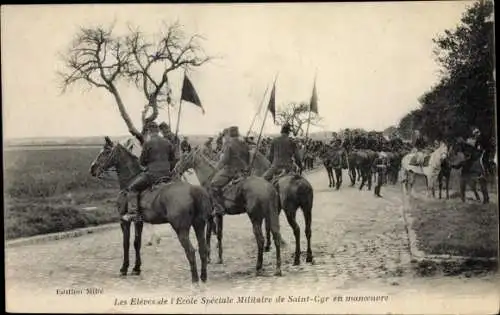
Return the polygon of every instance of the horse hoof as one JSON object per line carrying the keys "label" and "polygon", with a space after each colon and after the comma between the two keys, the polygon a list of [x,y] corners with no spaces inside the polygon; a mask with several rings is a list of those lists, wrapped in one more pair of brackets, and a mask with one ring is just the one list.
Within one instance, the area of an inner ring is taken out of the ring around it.
{"label": "horse hoof", "polygon": [[312,256],[308,256],[306,259],[306,262],[309,263],[313,263],[313,257]]}
{"label": "horse hoof", "polygon": [[256,275],[257,277],[262,276],[264,275],[263,270],[264,269],[257,269],[256,271]]}
{"label": "horse hoof", "polygon": [[145,245],[148,246],[152,246],[153,245],[152,242],[149,242]]}
{"label": "horse hoof", "polygon": [[218,264],[223,264],[223,260],[221,258],[218,262]]}
{"label": "horse hoof", "polygon": [[269,252],[270,250],[270,246],[266,246],[264,249],[264,252]]}
{"label": "horse hoof", "polygon": [[201,274],[200,278],[203,283],[206,283],[207,279],[207,274]]}
{"label": "horse hoof", "polygon": [[293,263],[293,266],[297,266],[300,265],[300,259],[298,258],[296,258]]}
{"label": "horse hoof", "polygon": [[281,277],[282,276],[282,272],[281,269],[279,269],[275,271],[274,276]]}
{"label": "horse hoof", "polygon": [[127,275],[127,271],[120,271],[120,276],[122,277],[126,277]]}
{"label": "horse hoof", "polygon": [[139,276],[141,273],[141,271],[139,270],[132,270],[131,275],[135,276]]}

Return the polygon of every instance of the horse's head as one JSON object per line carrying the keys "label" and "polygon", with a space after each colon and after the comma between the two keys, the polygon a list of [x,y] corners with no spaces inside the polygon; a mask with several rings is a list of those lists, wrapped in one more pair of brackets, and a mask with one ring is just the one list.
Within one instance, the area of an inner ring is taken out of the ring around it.
{"label": "horse's head", "polygon": [[92,163],[90,167],[90,174],[95,177],[100,178],[103,176],[104,172],[110,169],[111,167],[116,166],[117,160],[117,151],[120,144],[114,144],[108,136],[105,136],[105,142],[103,147],[96,157]]}

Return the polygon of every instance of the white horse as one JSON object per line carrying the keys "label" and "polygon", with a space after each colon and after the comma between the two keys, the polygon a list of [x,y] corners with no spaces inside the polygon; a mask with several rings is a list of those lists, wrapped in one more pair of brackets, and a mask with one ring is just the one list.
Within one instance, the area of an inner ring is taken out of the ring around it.
{"label": "white horse", "polygon": [[437,181],[438,175],[441,169],[442,163],[448,156],[449,149],[446,143],[440,142],[438,148],[430,154],[429,160],[427,165],[421,166],[411,165],[410,163],[417,152],[410,152],[403,157],[401,162],[400,179],[405,193],[409,192],[413,195],[413,187],[416,176],[424,176],[426,180],[426,195],[429,196],[430,192],[434,192]]}

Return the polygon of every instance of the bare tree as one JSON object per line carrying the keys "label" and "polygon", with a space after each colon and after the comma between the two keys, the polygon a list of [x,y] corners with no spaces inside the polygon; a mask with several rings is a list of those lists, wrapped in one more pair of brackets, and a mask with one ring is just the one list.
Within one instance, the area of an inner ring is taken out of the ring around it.
{"label": "bare tree", "polygon": [[308,121],[313,126],[318,126],[322,119],[320,116],[313,112],[309,113],[309,104],[304,102],[299,103],[291,102],[281,110],[278,111],[276,118],[278,125],[283,125],[286,123],[290,124],[292,132],[294,136],[301,136],[305,134]]}
{"label": "bare tree", "polygon": [[142,90],[146,101],[141,117],[143,126],[149,121],[157,119],[162,102],[171,105],[170,93],[171,89],[168,80],[168,74],[182,67],[186,71],[202,65],[211,59],[204,52],[199,41],[202,37],[196,34],[188,38],[178,22],[171,25],[165,25],[159,35],[148,37],[137,28],[129,27],[129,33],[124,36],[114,36],[112,27],[81,28],[77,34],[68,51],[63,55],[64,70],[58,74],[62,80],[63,93],[71,85],[81,82],[86,83],[91,88],[103,88],[113,95],[121,115],[130,133],[143,143],[143,133],[134,126],[119,91],[117,83],[121,80],[133,82],[138,89]]}

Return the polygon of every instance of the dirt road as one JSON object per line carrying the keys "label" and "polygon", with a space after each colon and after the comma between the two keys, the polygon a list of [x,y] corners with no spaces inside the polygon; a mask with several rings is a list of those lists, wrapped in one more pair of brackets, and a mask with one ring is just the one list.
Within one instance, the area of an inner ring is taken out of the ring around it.
{"label": "dirt road", "polygon": [[[356,312],[375,312],[374,307],[382,307],[381,311],[404,312],[410,306],[415,313],[435,304],[444,307],[443,301],[453,297],[453,307],[463,310],[466,305],[474,305],[473,299],[498,301],[497,278],[491,275],[472,278],[460,277],[442,277],[420,278],[411,269],[408,238],[401,212],[401,194],[398,187],[384,187],[382,199],[373,197],[373,192],[344,186],[338,192],[328,188],[326,174],[323,170],[307,175],[315,190],[312,230],[312,247],[315,264],[306,264],[304,254],[301,266],[292,266],[293,234],[282,213],[281,220],[281,232],[287,244],[283,253],[283,278],[273,277],[274,251],[264,254],[265,277],[255,277],[256,246],[249,220],[245,215],[225,217],[224,244],[225,261],[223,265],[209,264],[208,284],[193,288],[190,283],[189,267],[183,251],[170,226],[166,225],[158,229],[163,240],[157,248],[144,246],[142,253],[142,276],[121,278],[118,273],[122,259],[121,231],[116,229],[75,238],[6,249],[6,290],[8,306],[30,310],[30,306],[20,298],[28,295],[44,298],[45,307],[65,309],[69,300],[86,305],[91,312],[95,307],[102,311],[116,309],[116,296],[123,296],[129,301],[120,311],[180,312],[184,304],[169,308],[134,309],[130,304],[130,297],[145,294],[151,296],[190,294],[220,295],[224,294],[293,295],[307,294],[331,297],[349,294],[366,294],[390,297],[390,301],[376,304],[356,303]],[[350,303],[315,303],[313,310],[308,302],[294,302],[292,297],[289,304],[271,305],[251,304],[243,312],[279,311],[302,312],[314,310],[326,312],[353,310]],[[63,297],[56,293],[56,289],[81,289],[96,288],[103,291],[95,297],[89,295],[64,297],[64,304],[58,303]],[[193,311],[206,312],[224,312],[229,305],[202,306],[198,303]],[[299,212],[302,247],[305,251],[303,219]],[[146,226],[144,240],[149,238],[151,229]],[[212,244],[212,255],[216,254],[214,238]],[[101,302],[108,307],[103,310]],[[228,308],[232,312],[242,311]],[[484,302],[476,305],[485,307]],[[132,263],[134,253],[131,248]]]}

